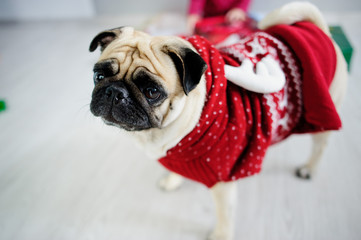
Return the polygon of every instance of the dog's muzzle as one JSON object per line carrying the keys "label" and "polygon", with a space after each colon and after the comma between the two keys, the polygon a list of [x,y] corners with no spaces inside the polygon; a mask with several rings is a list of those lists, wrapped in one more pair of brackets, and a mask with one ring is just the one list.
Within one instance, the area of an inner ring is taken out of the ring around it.
{"label": "dog's muzzle", "polygon": [[146,112],[143,108],[140,103],[137,102],[123,82],[118,81],[116,82],[112,82],[106,85],[99,88],[95,88],[93,93],[92,100],[90,106],[91,111],[95,116],[102,117],[102,118],[106,124],[118,126],[124,129],[129,131],[142,130],[147,129],[151,127],[148,116]]}

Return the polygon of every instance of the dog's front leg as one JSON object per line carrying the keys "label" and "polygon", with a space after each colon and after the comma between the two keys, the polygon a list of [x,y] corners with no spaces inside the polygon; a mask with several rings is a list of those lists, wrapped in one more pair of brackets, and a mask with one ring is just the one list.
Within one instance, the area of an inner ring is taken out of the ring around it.
{"label": "dog's front leg", "polygon": [[207,240],[232,240],[234,233],[234,228],[236,205],[237,191],[237,187],[235,182],[221,182],[212,187],[211,190],[215,204],[217,219],[216,227],[215,228]]}
{"label": "dog's front leg", "polygon": [[161,189],[167,191],[171,191],[175,190],[179,188],[183,182],[183,177],[175,173],[171,172],[167,175],[167,176],[163,178],[159,181],[159,185]]}

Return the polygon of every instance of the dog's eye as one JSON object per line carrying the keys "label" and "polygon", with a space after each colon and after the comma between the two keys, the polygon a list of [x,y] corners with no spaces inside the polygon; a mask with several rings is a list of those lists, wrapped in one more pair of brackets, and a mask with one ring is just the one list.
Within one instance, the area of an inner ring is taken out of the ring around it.
{"label": "dog's eye", "polygon": [[93,77],[94,83],[97,83],[101,81],[105,78],[104,74],[99,72],[94,72],[94,76]]}
{"label": "dog's eye", "polygon": [[160,97],[161,93],[157,88],[151,87],[149,87],[144,90],[144,93],[146,97],[147,98],[151,100],[155,100]]}

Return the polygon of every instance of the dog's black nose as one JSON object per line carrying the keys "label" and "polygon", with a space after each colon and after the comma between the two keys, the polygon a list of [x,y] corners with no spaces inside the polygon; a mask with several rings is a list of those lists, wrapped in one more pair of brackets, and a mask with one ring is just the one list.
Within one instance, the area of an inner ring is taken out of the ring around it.
{"label": "dog's black nose", "polygon": [[114,105],[118,105],[120,103],[125,103],[127,98],[129,97],[129,93],[127,89],[124,87],[122,86],[112,85],[106,88],[108,89],[105,90],[105,94],[107,98],[107,100],[113,102]]}

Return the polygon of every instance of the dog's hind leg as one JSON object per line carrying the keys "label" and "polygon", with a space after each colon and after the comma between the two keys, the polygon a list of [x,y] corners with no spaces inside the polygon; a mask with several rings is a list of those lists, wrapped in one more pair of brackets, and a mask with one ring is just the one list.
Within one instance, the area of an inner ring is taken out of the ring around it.
{"label": "dog's hind leg", "polygon": [[299,178],[306,179],[310,179],[317,166],[321,159],[325,149],[326,149],[328,140],[331,133],[330,131],[326,132],[325,132],[313,134],[312,138],[313,142],[311,155],[309,158],[308,162],[303,166],[296,169],[296,174]]}
{"label": "dog's hind leg", "polygon": [[[337,109],[339,109],[344,98],[346,92],[348,75],[347,70],[347,65],[342,53],[339,47],[334,43],[337,59],[337,65],[335,74],[334,78],[330,87],[330,94],[335,105]],[[311,176],[320,160],[327,145],[327,142],[331,132],[329,131],[327,132],[317,133],[313,135],[313,143],[311,155],[308,161],[304,166],[297,169],[296,174],[299,178],[307,179],[311,178]]]}
{"label": "dog's hind leg", "polygon": [[234,233],[234,227],[236,208],[237,191],[237,187],[236,182],[221,182],[212,187],[211,190],[215,204],[217,220],[216,226],[211,234],[207,240],[232,240]]}

